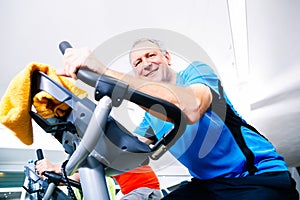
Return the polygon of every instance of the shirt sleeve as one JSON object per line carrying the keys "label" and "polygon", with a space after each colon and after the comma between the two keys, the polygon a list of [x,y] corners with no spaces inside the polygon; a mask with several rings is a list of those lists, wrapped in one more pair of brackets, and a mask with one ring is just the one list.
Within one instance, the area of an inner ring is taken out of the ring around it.
{"label": "shirt sleeve", "polygon": [[180,72],[179,73],[177,81],[177,84],[183,86],[188,86],[194,84],[203,84],[207,86],[213,91],[217,94],[219,95],[219,90],[218,86],[219,82],[219,79],[214,70],[208,65],[204,63],[198,61],[194,61],[196,62],[191,63],[186,69]]}
{"label": "shirt sleeve", "polygon": [[137,134],[141,136],[145,136],[150,127],[150,123],[149,119],[150,120],[148,115],[146,112],[142,121],[139,125],[139,126],[133,131]]}
{"label": "shirt sleeve", "polygon": [[156,139],[160,139],[163,135],[167,133],[174,127],[173,123],[162,120],[146,112],[142,122],[140,124],[134,131],[135,133],[148,138],[150,134],[154,134],[156,137]]}

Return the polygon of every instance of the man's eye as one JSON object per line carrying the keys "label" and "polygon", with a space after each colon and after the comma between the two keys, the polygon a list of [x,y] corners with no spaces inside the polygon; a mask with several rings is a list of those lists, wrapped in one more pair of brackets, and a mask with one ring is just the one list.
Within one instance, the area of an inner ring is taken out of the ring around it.
{"label": "man's eye", "polygon": [[149,54],[149,57],[152,57],[156,55],[157,54]]}
{"label": "man's eye", "polygon": [[142,62],[140,61],[136,61],[134,66],[137,67],[138,67],[138,65]]}

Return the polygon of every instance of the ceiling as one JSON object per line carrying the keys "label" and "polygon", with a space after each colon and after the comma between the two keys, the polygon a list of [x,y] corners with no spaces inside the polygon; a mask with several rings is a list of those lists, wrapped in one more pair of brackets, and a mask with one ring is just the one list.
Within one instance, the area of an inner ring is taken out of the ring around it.
{"label": "ceiling", "polygon": [[[299,76],[300,64],[300,22],[300,0],[264,0],[239,1],[229,0],[193,0],[186,2],[170,0],[163,1],[155,0],[145,6],[139,0],[127,1],[113,1],[96,0],[77,2],[71,0],[44,2],[32,0],[23,1],[12,0],[8,1],[0,1],[0,22],[2,29],[0,36],[0,50],[2,54],[0,61],[1,72],[0,77],[0,98],[4,93],[12,78],[32,62],[41,62],[57,68],[62,67],[61,55],[58,49],[59,41],[67,40],[77,47],[87,47],[95,49],[118,35],[134,30],[147,28],[168,30],[181,34],[190,39],[205,50],[216,67],[222,79],[224,86],[236,107],[244,117],[270,139],[285,158],[289,166],[300,166],[300,140],[298,134],[300,127],[300,80]],[[36,128],[35,143],[31,146],[24,145],[2,126],[0,132],[0,171],[15,171],[19,177],[23,166],[29,158],[35,157],[35,148],[42,148],[48,151],[51,159],[64,158],[63,151],[59,145]],[[112,67],[124,71],[130,72],[129,65],[117,60],[124,54],[106,62]],[[112,45],[111,52],[116,51],[117,47]],[[13,176],[8,179],[13,181]]]}

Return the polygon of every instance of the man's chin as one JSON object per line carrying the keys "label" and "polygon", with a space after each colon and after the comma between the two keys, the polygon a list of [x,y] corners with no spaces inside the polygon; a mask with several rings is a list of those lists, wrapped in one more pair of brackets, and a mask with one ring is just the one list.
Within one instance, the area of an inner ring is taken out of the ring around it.
{"label": "man's chin", "polygon": [[160,76],[147,76],[149,77],[144,77],[148,80],[149,80],[157,82],[161,82],[162,80]]}

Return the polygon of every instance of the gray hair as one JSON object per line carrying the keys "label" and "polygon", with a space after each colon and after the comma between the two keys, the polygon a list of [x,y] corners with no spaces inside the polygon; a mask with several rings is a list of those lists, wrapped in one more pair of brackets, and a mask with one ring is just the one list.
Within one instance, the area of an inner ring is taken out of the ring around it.
{"label": "gray hair", "polygon": [[163,43],[161,41],[154,39],[146,38],[143,38],[136,40],[133,44],[129,53],[129,60],[131,64],[131,55],[132,51],[134,48],[135,47],[139,44],[143,42],[149,42],[155,44],[160,50],[163,54],[164,56],[167,52],[166,48],[165,48]]}

